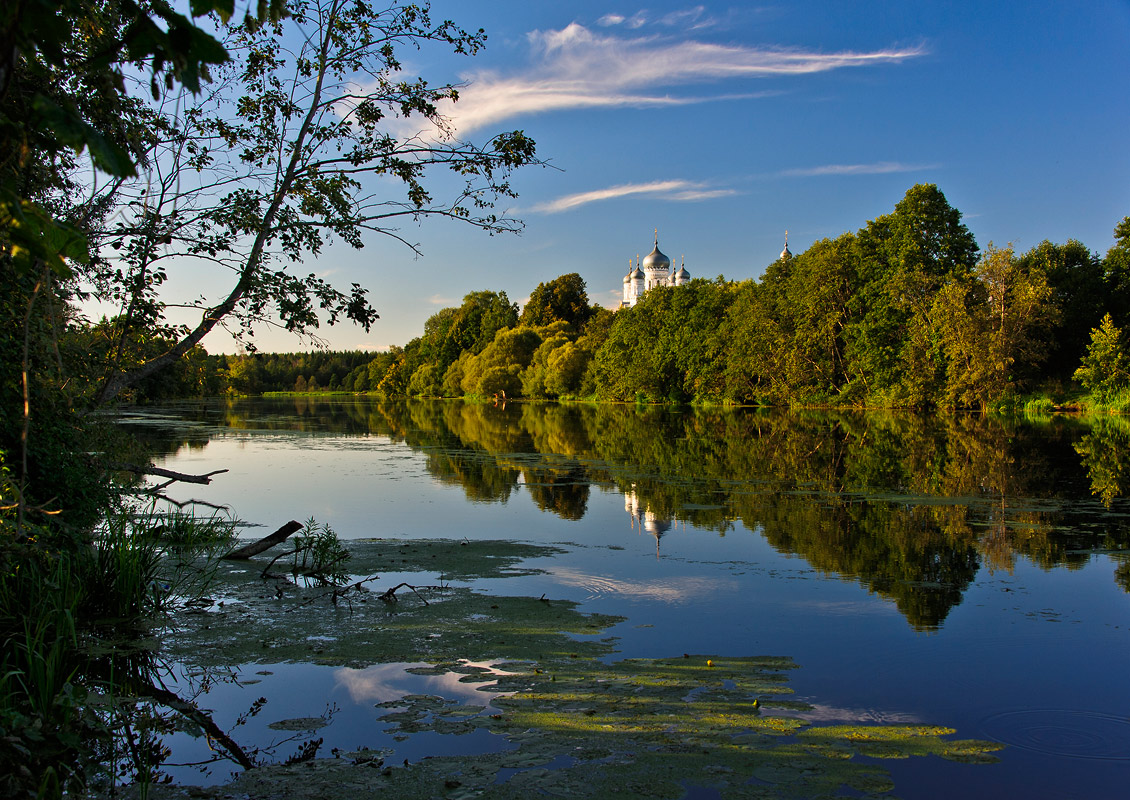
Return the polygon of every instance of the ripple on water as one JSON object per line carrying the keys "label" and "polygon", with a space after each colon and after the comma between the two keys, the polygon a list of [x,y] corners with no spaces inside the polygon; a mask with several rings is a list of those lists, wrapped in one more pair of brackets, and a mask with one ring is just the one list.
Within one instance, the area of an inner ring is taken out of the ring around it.
{"label": "ripple on water", "polygon": [[1045,754],[1078,758],[1113,760],[1130,760],[1130,718],[1096,712],[1060,709],[1029,709],[997,713],[981,721],[980,726],[983,736],[1008,745]]}

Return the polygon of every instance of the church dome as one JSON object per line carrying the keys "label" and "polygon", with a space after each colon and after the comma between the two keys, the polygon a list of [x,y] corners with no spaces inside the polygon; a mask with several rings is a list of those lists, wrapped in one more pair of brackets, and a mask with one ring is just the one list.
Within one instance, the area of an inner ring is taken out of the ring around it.
{"label": "church dome", "polygon": [[653,251],[643,258],[642,265],[643,268],[652,271],[657,270],[670,271],[672,263],[669,258],[658,249],[657,235]]}

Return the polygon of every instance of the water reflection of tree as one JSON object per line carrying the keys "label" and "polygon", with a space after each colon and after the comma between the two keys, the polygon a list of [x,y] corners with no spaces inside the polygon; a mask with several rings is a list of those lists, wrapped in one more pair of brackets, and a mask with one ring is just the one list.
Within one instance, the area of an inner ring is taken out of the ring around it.
{"label": "water reflection of tree", "polygon": [[542,510],[553,512],[564,519],[573,520],[580,520],[586,512],[589,493],[589,478],[584,468],[577,465],[570,469],[532,468],[524,472],[525,484],[536,505]]}
{"label": "water reflection of tree", "polygon": [[724,533],[738,520],[782,551],[800,554],[820,570],[856,579],[870,590],[892,599],[913,625],[926,629],[940,625],[981,566],[1008,571],[1020,557],[1046,568],[1082,566],[1094,548],[1117,546],[1130,540],[1127,523],[1086,501],[1092,488],[1110,504],[1130,474],[1130,427],[1120,421],[1093,425],[1060,417],[1039,421],[967,415],[925,417],[898,413],[792,412],[599,405],[509,404],[506,408],[458,402],[303,398],[279,400],[290,408],[229,403],[223,417],[253,427],[294,425],[343,434],[380,434],[426,454],[428,471],[478,501],[508,502],[522,484],[538,507],[572,521],[585,515],[592,483],[631,496],[651,517]]}
{"label": "water reflection of tree", "polygon": [[1073,447],[1081,457],[1090,479],[1092,494],[1099,497],[1109,509],[1115,498],[1123,496],[1130,485],[1130,420],[1112,416],[1097,419],[1088,433]]}

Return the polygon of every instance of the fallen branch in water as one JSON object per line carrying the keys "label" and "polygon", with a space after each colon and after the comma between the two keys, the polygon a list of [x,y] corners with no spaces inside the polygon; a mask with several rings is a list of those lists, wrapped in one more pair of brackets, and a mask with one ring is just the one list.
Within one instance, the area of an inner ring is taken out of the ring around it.
{"label": "fallen branch in water", "polygon": [[179,482],[204,485],[210,484],[213,476],[228,472],[228,469],[219,469],[200,475],[188,474],[150,465],[139,465],[131,463],[116,463],[109,465],[109,469],[134,473],[140,475],[167,478],[167,480],[154,486],[146,486],[127,490],[127,493],[161,500],[182,509],[190,505],[201,505],[217,510],[229,510],[228,505],[219,505],[205,501],[194,499],[178,501],[167,496],[163,491],[173,484]]}
{"label": "fallen branch in water", "polygon": [[228,560],[246,560],[283,542],[291,535],[304,527],[302,523],[292,520],[282,526],[273,533],[255,542],[233,551],[221,558]]}
{"label": "fallen branch in water", "polygon": [[143,466],[130,463],[117,463],[109,465],[109,469],[130,472],[141,475],[152,475],[170,479],[170,481],[157,488],[163,488],[174,482],[181,482],[207,485],[211,483],[211,476],[228,472],[228,469],[219,469],[200,475],[182,473],[154,466]]}

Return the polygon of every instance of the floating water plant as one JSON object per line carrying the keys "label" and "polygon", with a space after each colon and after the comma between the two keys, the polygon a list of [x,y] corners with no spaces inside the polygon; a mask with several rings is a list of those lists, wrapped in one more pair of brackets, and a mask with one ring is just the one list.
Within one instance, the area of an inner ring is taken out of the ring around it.
{"label": "floating water plant", "polygon": [[[300,586],[281,599],[265,591],[253,571],[231,571],[226,591],[232,599],[221,609],[202,614],[171,637],[170,648],[181,659],[195,663],[246,663],[263,658],[349,665],[426,661],[406,670],[417,675],[455,674],[484,693],[483,702],[467,704],[432,694],[412,694],[377,704],[376,715],[394,742],[422,734],[456,736],[483,729],[504,738],[510,749],[500,752],[437,756],[395,764],[367,751],[249,770],[227,786],[192,790],[196,797],[232,795],[328,798],[527,798],[531,796],[680,798],[688,787],[709,787],[725,798],[835,796],[846,790],[861,797],[886,796],[895,786],[877,759],[935,756],[964,762],[991,763],[1000,743],[951,739],[952,729],[926,725],[817,725],[803,717],[812,707],[793,698],[786,674],[797,666],[790,658],[687,654],[669,659],[626,659],[607,664],[615,639],[597,637],[623,618],[581,613],[572,602],[530,597],[487,595],[447,584],[429,589],[427,605],[408,594],[401,603],[356,603],[353,610],[306,602]],[[398,573],[459,573],[464,579],[530,573],[516,565],[520,559],[550,554],[554,549],[507,542],[370,542],[356,544],[355,557],[368,571],[388,561]],[[308,634],[317,630],[318,647],[313,651]]]}

